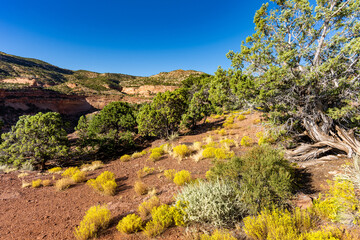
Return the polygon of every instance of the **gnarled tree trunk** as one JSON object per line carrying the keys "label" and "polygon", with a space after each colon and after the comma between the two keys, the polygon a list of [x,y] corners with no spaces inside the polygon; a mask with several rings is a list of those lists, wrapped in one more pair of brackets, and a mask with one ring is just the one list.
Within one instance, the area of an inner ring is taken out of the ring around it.
{"label": "gnarled tree trunk", "polygon": [[[313,144],[303,144],[294,149],[286,151],[286,157],[291,160],[298,161],[305,161],[313,159],[318,158],[322,160],[330,160],[335,159],[341,156],[346,156],[350,158],[354,155],[360,155],[360,142],[356,139],[353,130],[348,131],[334,124],[331,118],[327,117],[324,113],[320,113],[321,122],[321,126],[317,124],[313,118],[308,117],[303,119],[303,125],[306,130],[305,134],[312,140]],[[329,155],[330,151],[334,152],[333,149],[344,154],[333,155]]]}

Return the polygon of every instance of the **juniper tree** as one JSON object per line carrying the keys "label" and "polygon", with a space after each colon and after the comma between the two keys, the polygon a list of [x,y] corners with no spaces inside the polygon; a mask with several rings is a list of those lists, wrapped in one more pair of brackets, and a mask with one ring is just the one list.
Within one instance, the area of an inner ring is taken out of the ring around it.
{"label": "juniper tree", "polygon": [[44,113],[41,112],[33,116],[28,115],[21,116],[15,126],[12,127],[10,132],[2,134],[1,138],[3,141],[0,145],[0,163],[18,166],[25,164],[33,164],[31,165],[41,164],[42,169],[44,169],[45,164],[48,160],[66,156],[68,152],[68,140],[66,131],[64,129],[64,124],[59,113],[52,112]]}
{"label": "juniper tree", "polygon": [[257,103],[262,105],[273,114],[272,116],[287,123],[290,130],[298,120],[315,145],[305,145],[290,154],[294,159],[303,160],[319,156],[335,148],[344,152],[350,157],[354,152],[359,153],[360,146],[351,129],[360,123],[359,105],[360,73],[360,0],[318,0],[315,7],[311,6],[308,0],[273,0],[271,4],[266,3],[257,11],[254,18],[255,28],[255,33],[247,38],[242,44],[239,52],[230,51],[227,56],[232,62],[233,72],[239,72],[246,75],[253,80],[253,85],[248,90],[258,92],[252,100]]}

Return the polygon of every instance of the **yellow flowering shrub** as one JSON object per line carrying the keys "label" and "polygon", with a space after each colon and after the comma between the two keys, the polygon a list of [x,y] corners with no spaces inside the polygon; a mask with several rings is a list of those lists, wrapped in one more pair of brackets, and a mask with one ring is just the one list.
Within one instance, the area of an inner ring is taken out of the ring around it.
{"label": "yellow flowering shrub", "polygon": [[190,154],[191,152],[187,145],[183,144],[179,145],[173,148],[173,151],[174,157],[181,159],[180,160],[184,158]]}
{"label": "yellow flowering shrub", "polygon": [[164,175],[168,180],[173,181],[174,177],[176,173],[176,170],[174,169],[169,169],[164,171]]}
{"label": "yellow flowering shrub", "polygon": [[229,232],[223,230],[221,231],[217,229],[212,233],[212,235],[203,234],[200,236],[200,240],[236,240],[236,238],[232,236]]}
{"label": "yellow flowering shrub", "polygon": [[117,185],[115,181],[115,176],[112,172],[106,171],[105,171],[99,175],[96,179],[91,179],[87,181],[87,184],[100,193],[104,194],[105,195],[115,195]]}
{"label": "yellow flowering shrub", "polygon": [[91,238],[96,237],[97,232],[102,229],[106,229],[108,226],[111,219],[111,214],[109,210],[104,206],[97,205],[90,208],[86,213],[83,219],[80,223],[78,227],[75,228],[75,232],[74,233],[76,238],[80,240],[85,240]]}
{"label": "yellow flowering shrub", "polygon": [[242,146],[250,146],[252,141],[252,140],[249,136],[245,136],[241,139],[240,144]]}
{"label": "yellow flowering shrub", "polygon": [[57,173],[63,170],[62,169],[61,167],[55,167],[47,170],[49,171],[47,172],[52,173]]}
{"label": "yellow flowering shrub", "polygon": [[150,161],[154,162],[159,160],[162,156],[163,155],[158,152],[154,152],[150,154],[149,159]]}
{"label": "yellow flowering shrub", "polygon": [[126,154],[122,156],[121,155],[120,160],[122,162],[127,162],[131,160],[131,156],[127,154]]}
{"label": "yellow flowering shrub", "polygon": [[314,209],[320,216],[331,220],[331,221],[343,223],[351,221],[355,224],[359,223],[360,217],[360,202],[357,198],[355,192],[353,183],[347,180],[339,179],[334,180],[336,181],[328,181],[330,188],[327,194],[324,196],[320,194],[318,199],[314,201]]}
{"label": "yellow flowering shrub", "polygon": [[191,182],[192,178],[191,177],[191,173],[189,171],[183,170],[178,172],[174,175],[174,179],[173,180],[176,185],[181,186],[186,184],[187,183]]}
{"label": "yellow flowering shrub", "polygon": [[117,226],[117,230],[120,232],[127,233],[127,234],[137,232],[141,230],[143,225],[143,222],[141,218],[135,214],[130,214],[120,220]]}
{"label": "yellow flowering shrub", "polygon": [[33,188],[37,188],[41,187],[42,183],[41,185],[42,181],[41,179],[36,179],[38,180],[33,180],[32,182],[32,186]]}

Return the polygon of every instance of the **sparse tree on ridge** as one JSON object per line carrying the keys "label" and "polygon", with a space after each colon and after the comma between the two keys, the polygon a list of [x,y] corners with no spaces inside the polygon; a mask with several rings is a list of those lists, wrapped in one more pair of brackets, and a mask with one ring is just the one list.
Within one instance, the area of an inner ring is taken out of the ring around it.
{"label": "sparse tree on ridge", "polygon": [[359,100],[360,78],[360,0],[318,0],[315,8],[311,6],[308,0],[272,0],[273,4],[264,4],[256,13],[254,18],[255,28],[255,33],[242,43],[240,52],[229,51],[228,57],[232,62],[232,72],[239,72],[248,76],[253,80],[253,86],[249,86],[248,90],[259,93],[251,100],[262,105],[273,114],[272,116],[287,122],[289,129],[293,129],[295,123],[299,122],[312,141],[312,144],[304,144],[287,155],[295,160],[305,160],[321,156],[333,149],[342,150],[349,158],[354,154],[360,154],[360,142],[356,139],[353,130],[360,122]]}

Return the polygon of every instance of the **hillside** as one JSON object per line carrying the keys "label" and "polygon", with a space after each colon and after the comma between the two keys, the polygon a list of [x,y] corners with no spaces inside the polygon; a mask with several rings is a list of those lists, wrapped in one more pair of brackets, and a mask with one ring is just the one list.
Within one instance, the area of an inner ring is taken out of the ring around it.
{"label": "hillside", "polygon": [[0,87],[4,89],[22,88],[29,86],[47,88],[64,94],[90,95],[102,93],[107,94],[119,94],[123,87],[139,87],[145,85],[156,85],[177,86],[183,80],[192,75],[200,75],[204,73],[191,70],[177,70],[165,73],[165,72],[148,77],[142,77],[116,73],[100,73],[83,70],[79,70],[75,71],[61,68],[50,64],[40,60],[29,58],[25,58],[0,52]]}

